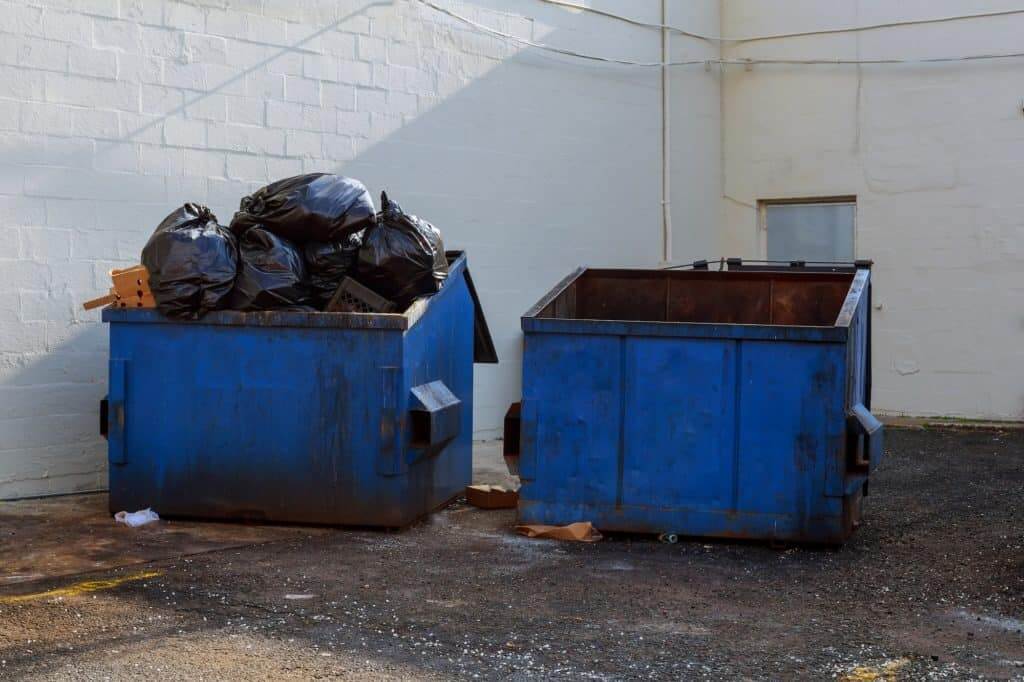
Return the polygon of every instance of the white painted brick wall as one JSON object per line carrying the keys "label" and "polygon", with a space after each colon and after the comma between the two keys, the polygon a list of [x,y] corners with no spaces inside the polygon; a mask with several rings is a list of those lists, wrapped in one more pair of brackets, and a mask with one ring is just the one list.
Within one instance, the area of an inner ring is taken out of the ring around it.
{"label": "white painted brick wall", "polygon": [[[363,179],[375,193],[382,189],[439,226],[449,247],[467,250],[503,364],[477,367],[476,428],[480,435],[496,435],[506,405],[519,396],[520,313],[577,264],[652,265],[660,258],[659,94],[657,73],[540,55],[485,36],[409,0],[375,3],[362,0],[270,0],[239,2],[148,0],[0,0],[0,367],[0,498],[102,488],[105,484],[105,446],[97,434],[97,408],[106,386],[106,328],[79,304],[106,291],[109,268],[134,264],[154,225],[184,200],[208,203],[224,223],[229,221],[240,197],[271,179],[313,170],[347,173]],[[657,33],[526,0],[443,0],[473,19],[522,36],[628,58],[657,59]],[[658,0],[629,3],[631,14],[656,21]],[[716,123],[690,134],[698,140],[718,136]],[[676,117],[680,131],[692,124],[683,107]],[[701,0],[709,17],[717,10],[717,0]]]}

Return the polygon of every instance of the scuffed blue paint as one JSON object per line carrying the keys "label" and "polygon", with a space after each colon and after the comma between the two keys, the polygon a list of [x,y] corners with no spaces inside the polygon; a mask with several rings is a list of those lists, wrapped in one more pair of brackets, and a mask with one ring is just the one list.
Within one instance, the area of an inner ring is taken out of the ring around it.
{"label": "scuffed blue paint", "polygon": [[[859,271],[847,302],[851,315],[841,316],[835,327],[811,327],[577,320],[528,316],[523,318],[524,342],[519,522],[558,525],[588,520],[601,530],[838,543],[849,537],[869,470],[849,463],[858,440],[847,419],[854,405],[867,401],[867,297],[854,290],[858,282],[866,290],[868,270]],[[870,443],[880,459],[880,430]]]}
{"label": "scuffed blue paint", "polygon": [[[397,527],[406,525],[462,493],[471,476],[474,303],[466,282],[466,260],[463,254],[452,263],[447,283],[415,316],[302,313],[214,313],[194,322],[176,322],[148,310],[107,310],[103,318],[110,323],[111,380],[110,453],[110,504],[112,510],[152,507],[163,516],[240,519]],[[411,392],[413,387],[439,380],[461,401],[458,433],[448,443],[425,452],[411,446],[408,411],[420,405]],[[114,397],[121,402],[123,422],[115,424]]]}

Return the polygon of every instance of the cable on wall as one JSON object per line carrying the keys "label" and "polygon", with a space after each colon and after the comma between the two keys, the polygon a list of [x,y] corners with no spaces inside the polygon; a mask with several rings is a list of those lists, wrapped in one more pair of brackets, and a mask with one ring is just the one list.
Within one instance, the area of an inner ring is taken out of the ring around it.
{"label": "cable on wall", "polygon": [[[494,29],[436,4],[430,0],[416,0],[416,1],[475,29],[481,32],[519,44],[554,53],[592,61],[639,67],[657,67],[720,64],[725,65],[818,65],[923,64],[953,62],[961,62],[1024,57],[1024,51],[986,53],[982,54],[923,58],[821,58],[798,59],[778,58],[734,58],[730,59],[714,58],[647,62],[600,56],[543,44]],[[1007,13],[1024,13],[1024,10],[1015,10]],[[546,2],[555,0],[541,0]]]}
{"label": "cable on wall", "polygon": [[660,67],[687,64],[703,64],[705,60],[693,60],[685,62],[639,62],[621,59],[597,56],[576,51],[547,45],[506,33],[477,22],[446,8],[440,6],[428,0],[416,0],[416,1],[456,20],[472,27],[482,32],[520,44],[555,53],[589,60],[633,66]]}
{"label": "cable on wall", "polygon": [[1002,10],[919,19],[900,20],[873,24],[817,29],[795,32],[737,37],[714,36],[697,33],[671,25],[647,22],[615,13],[562,0],[538,0],[544,3],[612,18],[636,26],[658,30],[666,30],[690,37],[711,42],[724,42],[741,43],[852,32],[857,32],[899,27],[941,23],[957,21],[1024,14],[1024,9]]}

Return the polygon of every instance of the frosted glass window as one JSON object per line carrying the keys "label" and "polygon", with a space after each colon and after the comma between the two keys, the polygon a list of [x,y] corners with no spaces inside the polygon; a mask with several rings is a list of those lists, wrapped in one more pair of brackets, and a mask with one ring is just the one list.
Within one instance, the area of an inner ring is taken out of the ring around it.
{"label": "frosted glass window", "polygon": [[854,235],[855,203],[810,203],[776,204],[764,204],[764,218],[767,235],[767,259],[772,260],[790,261],[794,260],[813,261],[854,261]]}

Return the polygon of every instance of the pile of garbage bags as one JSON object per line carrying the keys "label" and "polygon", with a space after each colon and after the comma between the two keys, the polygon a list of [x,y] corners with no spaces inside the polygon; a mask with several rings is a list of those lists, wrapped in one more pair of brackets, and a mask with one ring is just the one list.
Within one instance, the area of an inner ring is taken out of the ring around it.
{"label": "pile of garbage bags", "polygon": [[207,207],[189,203],[171,213],[158,226],[142,251],[142,261],[149,273],[151,289],[158,308],[167,317],[196,320],[212,310],[279,310],[320,311],[326,309],[345,278],[350,278],[403,310],[416,299],[438,292],[449,272],[440,231],[427,221],[405,212],[383,192],[378,213],[367,189],[359,180],[331,174],[313,173],[276,181],[241,199],[239,210],[225,228]]}

